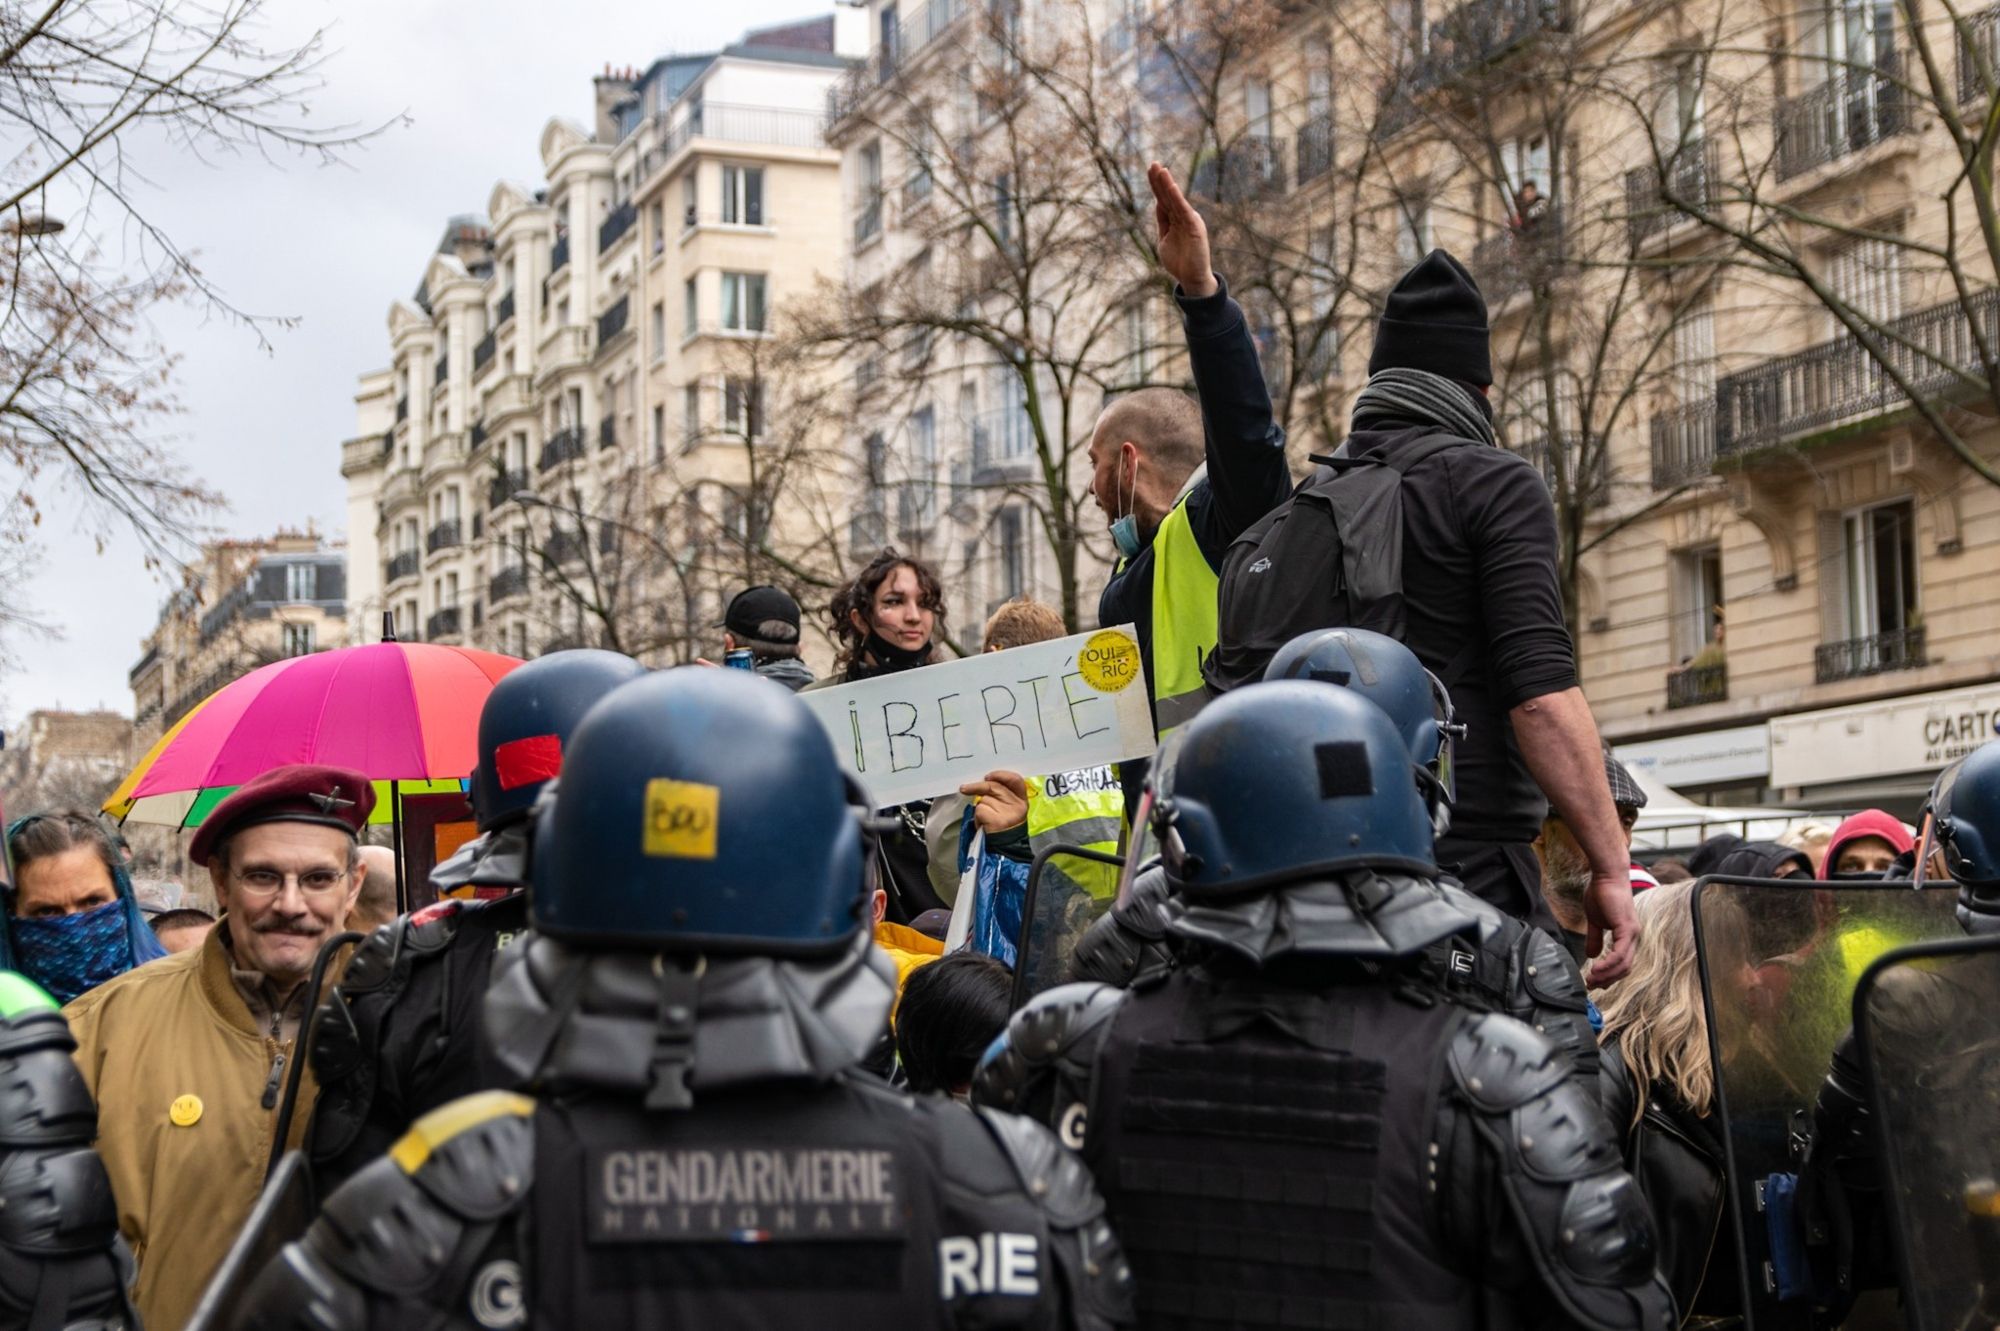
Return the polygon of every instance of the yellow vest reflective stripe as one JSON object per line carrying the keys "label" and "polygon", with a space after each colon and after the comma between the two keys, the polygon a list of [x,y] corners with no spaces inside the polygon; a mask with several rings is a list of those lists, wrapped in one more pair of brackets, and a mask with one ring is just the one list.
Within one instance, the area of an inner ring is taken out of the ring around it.
{"label": "yellow vest reflective stripe", "polygon": [[1218,576],[1203,553],[1187,518],[1184,496],[1162,523],[1155,536],[1152,581],[1152,686],[1158,737],[1162,739],[1196,714],[1205,700],[1200,664],[1218,642]]}
{"label": "yellow vest reflective stripe", "polygon": [[[1076,846],[1107,853],[1117,853],[1122,830],[1123,795],[1115,773],[1108,765],[1050,776],[1028,778],[1027,828],[1031,849],[1038,854],[1051,844]],[[1055,856],[1043,867],[1045,893],[1055,881],[1064,881],[1102,902],[1116,895],[1118,868],[1072,856]]]}

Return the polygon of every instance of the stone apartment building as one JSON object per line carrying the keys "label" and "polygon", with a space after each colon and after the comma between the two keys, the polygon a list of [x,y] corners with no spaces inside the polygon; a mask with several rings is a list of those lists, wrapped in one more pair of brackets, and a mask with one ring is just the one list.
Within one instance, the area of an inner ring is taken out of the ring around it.
{"label": "stone apartment building", "polygon": [[753,32],[720,52],[663,58],[644,70],[609,71],[595,80],[594,123],[550,120],[540,144],[545,180],[535,187],[496,184],[483,216],[453,219],[414,296],[390,307],[391,364],[359,380],[356,435],[342,446],[355,563],[368,566],[352,608],[358,625],[391,615],[399,636],[532,655],[567,645],[604,645],[662,663],[720,650],[715,625],[726,597],[750,582],[783,581],[825,537],[813,497],[817,419],[791,404],[813,398],[820,370],[772,363],[779,317],[839,272],[839,246],[825,222],[838,208],[838,156],[823,143],[826,91],[845,65],[856,16],[845,12]]}
{"label": "stone apartment building", "polygon": [[281,659],[342,646],[348,642],[347,556],[316,534],[281,531],[268,539],[212,541],[186,567],[181,584],[163,602],[158,622],[144,640],[142,656],[129,673],[134,705],[133,740],[137,754],[144,754],[161,735],[207,695],[250,670]]}
{"label": "stone apartment building", "polygon": [[0,797],[4,797],[9,820],[34,812],[75,808],[92,813],[121,780],[136,756],[133,721],[120,713],[107,711],[77,712],[38,710],[28,714],[25,725],[8,733],[0,745]]}

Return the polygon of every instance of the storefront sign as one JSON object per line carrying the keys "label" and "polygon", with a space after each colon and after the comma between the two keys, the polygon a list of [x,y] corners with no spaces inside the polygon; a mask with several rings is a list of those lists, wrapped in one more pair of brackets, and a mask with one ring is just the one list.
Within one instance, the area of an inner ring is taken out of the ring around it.
{"label": "storefront sign", "polygon": [[1801,787],[1853,781],[1889,775],[1934,772],[2000,734],[2000,683],[1776,718],[1771,721],[1771,784],[1775,787]]}
{"label": "storefront sign", "polygon": [[1671,788],[1688,788],[1725,783],[1762,780],[1772,770],[1768,727],[1758,724],[1619,746],[1613,751],[1621,764]]}

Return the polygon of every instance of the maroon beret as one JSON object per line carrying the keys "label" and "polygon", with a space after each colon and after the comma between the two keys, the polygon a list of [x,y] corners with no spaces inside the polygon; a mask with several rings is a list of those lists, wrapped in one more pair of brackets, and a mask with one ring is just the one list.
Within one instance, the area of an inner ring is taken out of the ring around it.
{"label": "maroon beret", "polygon": [[310,823],[337,828],[357,837],[375,804],[374,786],[363,774],[349,769],[324,765],[296,764],[275,768],[243,785],[217,805],[197,829],[187,852],[193,864],[205,866],[216,842],[249,826],[281,821]]}

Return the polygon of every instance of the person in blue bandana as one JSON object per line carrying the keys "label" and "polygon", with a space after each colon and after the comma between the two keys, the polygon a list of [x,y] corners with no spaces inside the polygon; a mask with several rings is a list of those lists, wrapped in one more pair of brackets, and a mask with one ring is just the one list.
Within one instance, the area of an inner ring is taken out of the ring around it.
{"label": "person in blue bandana", "polygon": [[96,819],[83,812],[33,814],[6,826],[6,846],[13,868],[12,884],[4,890],[5,917],[0,920],[0,969],[23,972],[63,1005],[100,984],[168,953],[144,918],[122,860]]}

